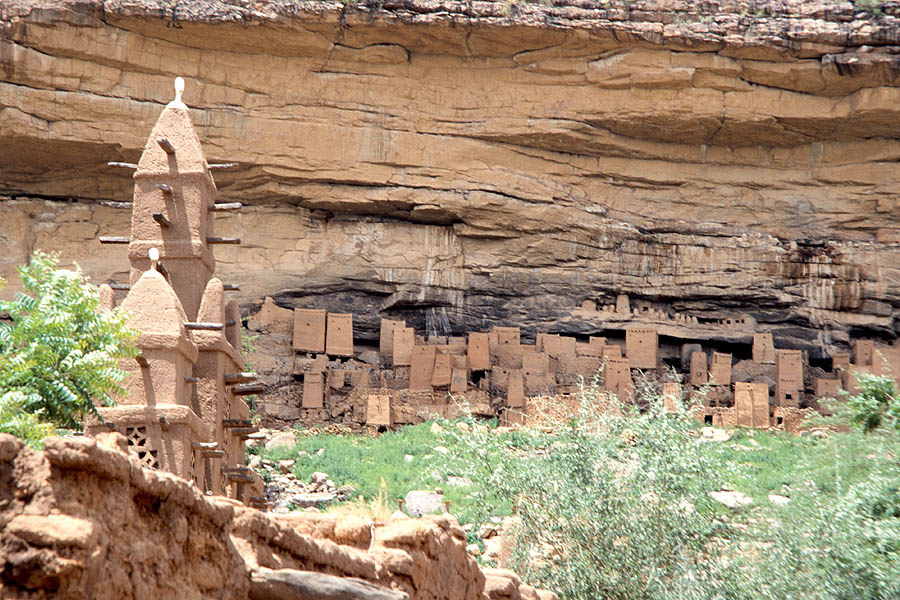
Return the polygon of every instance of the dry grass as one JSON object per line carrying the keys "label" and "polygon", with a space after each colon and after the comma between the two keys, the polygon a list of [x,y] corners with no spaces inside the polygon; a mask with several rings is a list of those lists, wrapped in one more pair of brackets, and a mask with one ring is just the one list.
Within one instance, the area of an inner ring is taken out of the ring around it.
{"label": "dry grass", "polygon": [[391,500],[388,493],[386,481],[382,478],[380,487],[374,498],[367,500],[361,495],[355,500],[331,506],[326,512],[342,516],[351,516],[370,519],[376,523],[383,523],[388,521],[391,516],[398,508],[395,500]]}

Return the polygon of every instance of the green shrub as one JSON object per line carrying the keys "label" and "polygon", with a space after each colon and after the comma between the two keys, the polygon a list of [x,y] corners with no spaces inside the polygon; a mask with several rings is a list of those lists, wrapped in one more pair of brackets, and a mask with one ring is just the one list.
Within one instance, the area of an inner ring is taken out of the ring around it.
{"label": "green shrub", "polygon": [[125,394],[119,383],[125,374],[117,365],[118,359],[137,354],[131,342],[135,334],[126,327],[126,316],[119,311],[100,310],[98,290],[86,280],[80,270],[60,269],[56,256],[36,252],[28,265],[20,267],[19,274],[26,293],[21,293],[12,301],[0,301],[0,313],[6,313],[9,321],[0,323],[0,431],[19,435],[32,442],[50,432],[50,426],[80,430],[85,413],[96,413],[95,403],[111,404],[110,394]]}
{"label": "green shrub", "polygon": [[621,415],[598,410],[600,397],[595,387],[584,390],[581,416],[556,429],[554,435],[520,432],[515,436],[469,433],[456,435],[454,467],[462,470],[480,486],[514,505],[517,523],[511,566],[532,582],[556,591],[565,599],[649,599],[724,598],[729,585],[721,549],[727,545],[731,531],[715,514],[708,492],[718,488],[715,465],[697,442],[696,424],[688,413],[664,416],[659,400],[644,415],[620,405]]}
{"label": "green shrub", "polygon": [[884,425],[896,429],[900,428],[900,400],[897,393],[896,385],[892,377],[862,373],[855,373],[860,390],[859,394],[849,397],[849,408],[852,414],[851,422],[862,427],[865,432],[870,432]]}
{"label": "green shrub", "polygon": [[805,600],[882,599],[900,599],[900,464],[897,459],[900,446],[896,431],[885,431],[866,435],[856,432],[833,435],[822,441],[814,451],[804,455],[796,466],[800,481],[792,487],[790,504],[774,511],[748,532],[747,545],[758,550],[743,559],[743,571],[754,598],[801,598]]}
{"label": "green shrub", "polygon": [[41,421],[36,414],[28,412],[25,407],[27,396],[20,392],[8,392],[0,396],[0,433],[6,433],[14,435],[22,439],[31,446],[40,447],[44,438],[54,434],[56,430],[52,425]]}

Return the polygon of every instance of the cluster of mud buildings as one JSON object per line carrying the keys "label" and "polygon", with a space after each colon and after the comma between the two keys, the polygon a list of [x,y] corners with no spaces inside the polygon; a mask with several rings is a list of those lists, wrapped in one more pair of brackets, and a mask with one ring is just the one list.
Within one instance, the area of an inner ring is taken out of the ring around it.
{"label": "cluster of mud buildings", "polygon": [[[600,391],[615,393],[621,401],[643,403],[651,395],[662,396],[671,411],[693,398],[699,420],[718,426],[790,427],[800,419],[802,409],[818,409],[821,397],[840,397],[840,390],[856,391],[856,372],[900,375],[900,348],[864,339],[854,341],[852,352],[833,352],[830,360],[810,363],[804,350],[777,348],[772,333],[759,332],[751,317],[740,316],[715,322],[699,322],[696,316],[670,315],[643,304],[633,307],[623,294],[614,305],[597,308],[593,301],[585,301],[576,312],[580,321],[592,320],[603,337],[536,333],[532,343],[524,343],[519,327],[498,327],[457,337],[423,337],[401,320],[382,319],[378,349],[353,342],[353,316],[314,309],[279,308],[269,298],[248,322],[263,335],[275,331],[291,334],[293,381],[269,388],[259,399],[260,412],[273,420],[298,421],[306,425],[339,422],[355,427],[367,425],[380,427],[416,423],[436,415],[452,418],[464,402],[475,415],[500,418],[506,423],[523,423],[538,406],[543,411],[551,400],[577,396],[582,385],[596,385]],[[720,351],[723,337],[736,352]]]}

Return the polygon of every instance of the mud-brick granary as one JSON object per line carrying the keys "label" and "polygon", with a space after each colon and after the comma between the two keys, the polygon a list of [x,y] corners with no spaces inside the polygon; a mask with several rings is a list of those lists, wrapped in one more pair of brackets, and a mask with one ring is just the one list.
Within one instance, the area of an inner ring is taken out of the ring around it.
{"label": "mud-brick granary", "polygon": [[[224,283],[214,277],[215,261],[211,244],[238,240],[213,237],[213,212],[239,208],[239,204],[216,205],[216,186],[192,123],[190,111],[180,98],[185,86],[181,78],[176,80],[176,97],[162,112],[147,141],[139,162],[135,167],[131,238],[100,237],[102,243],[127,243],[131,268],[129,290],[120,307],[128,313],[130,326],[141,334],[136,342],[141,354],[133,361],[125,361],[127,395],[117,399],[118,406],[98,408],[102,420],[87,425],[89,435],[111,430],[120,432],[145,466],[168,471],[194,482],[207,492],[227,495],[250,503],[263,504],[260,479],[245,464],[245,439],[257,431],[251,425],[248,406],[241,396],[254,391],[253,374],[243,372],[239,308],[235,302],[226,303]],[[115,291],[104,283],[101,294],[107,307],[115,306]]]}

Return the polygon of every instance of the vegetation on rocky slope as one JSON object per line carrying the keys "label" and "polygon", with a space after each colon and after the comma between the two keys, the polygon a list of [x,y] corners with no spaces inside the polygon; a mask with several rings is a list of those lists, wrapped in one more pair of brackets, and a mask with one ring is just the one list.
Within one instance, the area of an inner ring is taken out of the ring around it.
{"label": "vegetation on rocky slope", "polygon": [[[532,582],[557,591],[566,599],[800,598],[900,598],[900,435],[891,427],[874,428],[868,433],[851,423],[861,401],[844,404],[828,425],[800,435],[736,429],[727,440],[715,441],[686,414],[664,416],[660,407],[647,413],[593,417],[598,394],[586,391],[583,415],[552,431],[485,429],[470,421],[420,425],[376,438],[320,435],[302,436],[295,450],[281,450],[274,458],[294,457],[299,478],[318,470],[329,473],[337,485],[352,484],[363,497],[390,503],[410,489],[441,487],[474,544],[482,543],[477,533],[498,516],[509,514],[505,535],[513,542],[505,561]],[[876,393],[883,382],[863,380],[864,396]],[[447,486],[450,475],[473,485],[466,487]]]}

